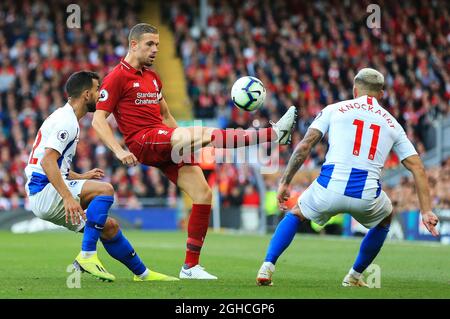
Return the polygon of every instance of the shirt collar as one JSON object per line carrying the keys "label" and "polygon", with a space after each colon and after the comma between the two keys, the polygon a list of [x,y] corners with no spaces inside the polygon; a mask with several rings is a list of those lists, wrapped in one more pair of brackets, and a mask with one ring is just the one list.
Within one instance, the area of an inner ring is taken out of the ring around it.
{"label": "shirt collar", "polygon": [[142,75],[143,73],[144,68],[143,68],[140,70],[138,70],[133,67],[122,58],[120,62],[120,64],[124,67],[122,68],[134,74],[138,74]]}
{"label": "shirt collar", "polygon": [[[64,104],[63,108],[66,108],[70,110],[69,112],[72,114],[76,117],[76,115],[75,111],[73,107],[69,102],[68,100],[65,105]],[[78,123],[78,120],[77,121]]]}
{"label": "shirt collar", "polygon": [[68,109],[72,110],[73,113],[75,113],[75,112],[72,105],[67,101],[65,105],[64,104],[63,108],[70,108]]}

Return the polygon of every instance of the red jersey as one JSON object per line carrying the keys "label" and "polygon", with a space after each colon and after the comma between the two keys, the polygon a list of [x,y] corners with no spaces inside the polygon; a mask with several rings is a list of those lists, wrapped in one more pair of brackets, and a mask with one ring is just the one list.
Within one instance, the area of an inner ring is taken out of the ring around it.
{"label": "red jersey", "polygon": [[96,107],[97,110],[102,110],[113,113],[120,131],[124,137],[127,146],[136,134],[146,129],[154,128],[163,126],[159,103],[162,98],[162,84],[158,75],[153,71],[147,68],[140,70],[134,68],[122,59],[120,63],[104,78],[100,91],[100,97]]}

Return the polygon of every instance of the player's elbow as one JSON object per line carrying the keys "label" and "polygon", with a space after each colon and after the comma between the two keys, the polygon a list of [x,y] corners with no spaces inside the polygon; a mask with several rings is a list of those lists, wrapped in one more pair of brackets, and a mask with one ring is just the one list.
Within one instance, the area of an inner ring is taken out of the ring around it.
{"label": "player's elbow", "polygon": [[169,120],[171,116],[171,115],[168,109],[166,108],[162,108],[161,111],[161,115],[164,120]]}
{"label": "player's elbow", "polygon": [[51,165],[52,159],[48,158],[50,157],[46,155],[44,155],[41,160],[40,163],[41,166],[44,170],[45,172]]}
{"label": "player's elbow", "polygon": [[309,154],[311,151],[311,145],[302,141],[302,142],[299,143],[297,147],[297,151],[302,154]]}
{"label": "player's elbow", "polygon": [[424,174],[425,172],[425,168],[423,163],[418,155],[414,155],[406,159],[403,163],[406,168],[414,174]]}
{"label": "player's elbow", "polygon": [[163,119],[166,121],[170,121],[172,117],[171,116],[169,112],[168,114],[164,115],[163,114]]}
{"label": "player's elbow", "polygon": [[413,175],[419,175],[424,176],[426,175],[426,171],[424,166],[422,162],[420,161],[419,163],[415,164],[412,170]]}

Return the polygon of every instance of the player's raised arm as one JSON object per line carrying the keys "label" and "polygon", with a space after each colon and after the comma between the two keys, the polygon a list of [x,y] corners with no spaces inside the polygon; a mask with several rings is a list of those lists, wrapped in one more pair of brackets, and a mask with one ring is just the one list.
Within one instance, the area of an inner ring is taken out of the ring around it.
{"label": "player's raised arm", "polygon": [[63,199],[66,216],[66,224],[68,221],[68,217],[70,216],[72,224],[76,225],[80,223],[80,216],[85,219],[85,214],[83,210],[78,201],[74,199],[63,179],[57,162],[61,155],[57,150],[50,148],[46,148],[45,153],[40,163],[49,181],[54,187]]}
{"label": "player's raised arm", "polygon": [[283,203],[289,199],[289,186],[294,176],[298,170],[304,162],[314,146],[322,139],[322,133],[320,130],[313,128],[309,128],[304,138],[297,145],[288,163],[286,170],[283,175],[281,179],[278,191],[278,196],[277,196],[280,207],[283,211],[288,208]]}
{"label": "player's raised arm", "polygon": [[288,209],[284,203],[284,202],[288,200],[290,195],[289,190],[289,186],[295,174],[304,162],[314,146],[318,143],[327,132],[329,127],[331,113],[332,111],[332,106],[327,106],[318,114],[302,140],[296,147],[288,163],[287,168],[281,179],[278,191],[277,197],[280,209],[284,211]]}
{"label": "player's raised arm", "polygon": [[322,137],[322,133],[318,130],[313,128],[309,128],[306,134],[299,144],[298,143],[288,163],[286,171],[283,175],[280,183],[289,185],[293,177],[298,170],[304,162],[314,146],[320,141]]}
{"label": "player's raised arm", "polygon": [[110,114],[111,113],[103,110],[96,110],[93,117],[92,125],[98,135],[102,141],[115,155],[124,165],[135,166],[138,162],[138,161],[134,154],[126,150],[124,150],[114,136],[113,132],[107,120],[107,119]]}
{"label": "player's raised arm", "polygon": [[161,98],[160,103],[160,111],[163,118],[163,123],[169,127],[174,128],[178,127],[178,126],[176,121],[170,112],[168,105],[164,98]]}
{"label": "player's raised arm", "polygon": [[439,234],[435,227],[439,221],[438,217],[432,212],[432,208],[430,192],[426,172],[423,163],[418,155],[412,155],[403,160],[402,163],[408,170],[412,172],[414,179],[416,187],[420,205],[420,210],[422,217],[423,223],[433,236],[438,236]]}

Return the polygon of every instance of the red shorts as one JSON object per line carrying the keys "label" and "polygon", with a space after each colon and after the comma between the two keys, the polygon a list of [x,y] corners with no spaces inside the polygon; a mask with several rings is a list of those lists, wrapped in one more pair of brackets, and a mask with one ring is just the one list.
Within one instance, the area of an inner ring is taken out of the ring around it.
{"label": "red shorts", "polygon": [[188,164],[182,162],[178,163],[173,162],[171,154],[172,150],[171,141],[171,137],[175,129],[166,126],[162,126],[157,128],[153,128],[139,132],[127,145],[130,150],[142,164],[159,168],[173,183],[177,184],[178,172],[181,167]]}

